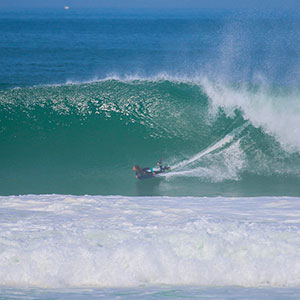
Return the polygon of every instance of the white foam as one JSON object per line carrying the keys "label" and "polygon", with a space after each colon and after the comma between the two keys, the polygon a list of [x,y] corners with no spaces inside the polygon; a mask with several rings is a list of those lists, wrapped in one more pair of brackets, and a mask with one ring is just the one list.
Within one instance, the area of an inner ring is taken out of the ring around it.
{"label": "white foam", "polygon": [[[240,148],[240,139],[228,146],[232,142],[231,136],[227,136],[217,143],[194,156],[190,159],[177,164],[176,168],[172,167],[172,172],[160,174],[166,178],[181,177],[197,177],[207,179],[212,182],[220,182],[226,180],[235,180],[239,179],[239,174],[246,163],[246,159],[244,151]],[[206,167],[201,166],[197,166],[202,160],[205,161]],[[220,151],[212,154],[212,153],[218,149]],[[226,148],[222,149],[225,145]]]}
{"label": "white foam", "polygon": [[24,196],[0,197],[0,281],[2,286],[25,287],[122,287],[157,284],[215,286],[237,285],[244,286],[300,286],[300,223],[300,198],[275,197],[255,198],[196,198],[96,196],[28,195]]}
{"label": "white foam", "polygon": [[247,121],[246,123],[235,129],[224,137],[210,146],[188,159],[171,166],[172,170],[185,167],[191,164],[205,156],[227,145],[233,141],[235,137],[239,135],[249,124]]}
{"label": "white foam", "polygon": [[148,76],[137,73],[120,74],[116,73],[110,73],[103,77],[95,76],[88,78],[80,80],[68,79],[67,81],[60,83],[35,85],[34,87],[44,87],[42,86],[51,87],[71,85],[75,85],[90,84],[100,82],[111,81],[113,80],[126,83],[132,83],[136,84],[139,82],[151,82],[168,81],[176,83],[185,83],[193,85],[200,85],[202,77],[198,74],[189,75],[181,74],[170,74],[166,72],[159,72]]}
{"label": "white foam", "polygon": [[212,82],[205,78],[200,82],[215,108],[222,107],[226,113],[230,116],[234,114],[234,110],[237,108],[242,111],[245,119],[250,121],[253,126],[262,128],[264,132],[275,137],[284,149],[290,151],[300,151],[300,132],[298,129],[300,125],[300,104],[298,91],[293,92],[285,90],[284,92],[275,94],[267,83],[261,81],[256,92],[250,91],[247,86],[242,86],[238,88],[231,87],[222,82]]}
{"label": "white foam", "polygon": [[[246,160],[245,154],[240,145],[240,136],[243,131],[249,124],[249,122],[245,122],[244,124],[233,130],[227,135],[205,149],[188,159],[175,164],[171,166],[172,172],[162,174],[160,175],[167,178],[180,177],[184,176],[187,177],[197,177],[207,179],[213,182],[220,182],[228,179],[233,180],[239,179],[239,174],[245,164]],[[210,166],[205,167],[201,166],[201,161],[205,161],[205,164]]]}

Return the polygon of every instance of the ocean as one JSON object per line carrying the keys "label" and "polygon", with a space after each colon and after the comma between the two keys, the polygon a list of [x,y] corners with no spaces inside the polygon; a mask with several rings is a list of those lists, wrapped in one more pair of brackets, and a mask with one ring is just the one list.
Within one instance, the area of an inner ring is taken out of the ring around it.
{"label": "ocean", "polygon": [[[273,12],[214,10],[71,10],[60,9],[1,10],[0,18],[0,299],[190,299],[238,300],[256,299],[273,300],[300,299],[300,87],[300,16],[290,12]],[[160,158],[172,170],[147,180],[137,180],[131,166],[155,167]]]}

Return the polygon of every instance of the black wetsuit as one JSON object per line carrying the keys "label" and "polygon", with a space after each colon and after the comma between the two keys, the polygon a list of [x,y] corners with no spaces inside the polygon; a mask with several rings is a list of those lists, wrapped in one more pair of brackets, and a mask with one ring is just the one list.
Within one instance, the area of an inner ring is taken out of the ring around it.
{"label": "black wetsuit", "polygon": [[152,170],[153,169],[147,168],[141,168],[143,169],[138,169],[140,170],[136,171],[136,177],[140,179],[148,178],[153,177],[154,173],[155,174]]}
{"label": "black wetsuit", "polygon": [[162,173],[169,169],[170,168],[166,166],[164,167],[160,166],[159,165],[160,169],[159,171],[153,171],[152,168],[143,168],[136,171],[136,176],[138,179],[142,179],[151,178],[160,173]]}

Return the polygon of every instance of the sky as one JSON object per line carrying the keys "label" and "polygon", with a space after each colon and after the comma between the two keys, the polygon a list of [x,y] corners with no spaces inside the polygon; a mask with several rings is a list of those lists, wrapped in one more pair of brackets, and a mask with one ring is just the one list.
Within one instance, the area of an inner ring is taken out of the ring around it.
{"label": "sky", "polygon": [[186,9],[190,8],[205,9],[262,9],[289,10],[300,9],[300,0],[0,0],[0,8],[11,8],[26,7],[31,8],[35,7],[39,8],[46,7],[52,8],[56,7],[58,8],[67,5],[76,8],[82,7],[80,8],[181,8]]}

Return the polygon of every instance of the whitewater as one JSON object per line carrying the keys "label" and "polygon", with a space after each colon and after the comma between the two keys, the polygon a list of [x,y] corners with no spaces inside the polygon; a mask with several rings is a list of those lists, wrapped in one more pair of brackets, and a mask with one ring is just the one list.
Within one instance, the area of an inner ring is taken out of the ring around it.
{"label": "whitewater", "polygon": [[250,287],[269,286],[292,286],[299,285],[299,233],[300,199],[284,197],[231,198],[153,197],[89,196],[51,195],[28,195],[20,196],[1,197],[1,283],[6,286],[25,286],[51,288],[66,287],[123,287],[144,285],[167,285],[240,286]]}
{"label": "whitewater", "polygon": [[209,294],[218,292],[215,288],[228,286],[229,290],[224,294],[222,299],[236,299],[238,295],[246,297],[248,289],[252,288],[253,294],[270,295],[275,291],[289,287],[282,295],[287,295],[292,291],[299,291],[300,266],[299,262],[300,230],[300,198],[286,197],[231,198],[225,197],[207,198],[179,197],[72,196],[68,195],[27,195],[0,197],[1,218],[0,225],[1,236],[0,241],[0,279],[3,293],[11,300],[16,289],[21,294],[28,296],[28,292],[18,289],[27,287],[36,291],[28,298],[35,299],[34,294],[44,297],[64,295],[67,300],[75,293],[81,300],[88,295],[92,298],[100,294],[105,298],[120,293],[122,299],[130,299],[132,295],[142,296],[147,291],[149,300],[160,292],[162,298],[174,293],[172,297],[180,299],[180,295]]}

